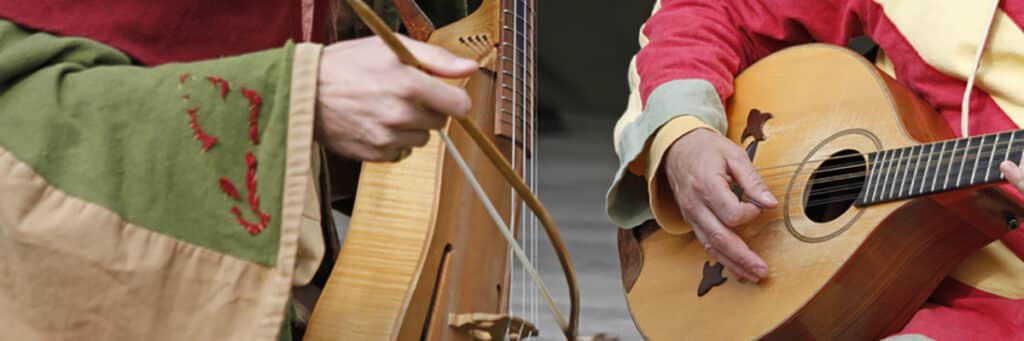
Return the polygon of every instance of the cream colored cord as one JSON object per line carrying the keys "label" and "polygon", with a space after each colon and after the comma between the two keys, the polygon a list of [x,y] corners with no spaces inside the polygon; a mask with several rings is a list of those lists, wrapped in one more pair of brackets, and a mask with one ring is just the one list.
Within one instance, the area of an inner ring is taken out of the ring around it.
{"label": "cream colored cord", "polygon": [[996,14],[998,12],[1000,0],[993,0],[991,13],[977,49],[975,61],[969,75],[962,100],[961,111],[961,136],[965,137],[969,136],[969,108],[971,95],[974,85],[975,79],[979,69],[983,54],[993,27]]}

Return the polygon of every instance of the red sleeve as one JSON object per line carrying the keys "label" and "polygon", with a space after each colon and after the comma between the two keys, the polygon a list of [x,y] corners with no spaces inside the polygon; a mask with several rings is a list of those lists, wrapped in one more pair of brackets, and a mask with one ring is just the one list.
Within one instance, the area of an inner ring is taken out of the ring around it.
{"label": "red sleeve", "polygon": [[814,41],[843,45],[851,38],[862,34],[862,24],[855,7],[854,0],[659,0],[660,7],[645,25],[642,32],[650,41],[637,55],[637,68],[640,78],[641,97],[645,102],[653,90],[667,82],[680,79],[704,79],[713,84],[723,101],[732,94],[734,76],[751,63],[773,52],[788,46]]}

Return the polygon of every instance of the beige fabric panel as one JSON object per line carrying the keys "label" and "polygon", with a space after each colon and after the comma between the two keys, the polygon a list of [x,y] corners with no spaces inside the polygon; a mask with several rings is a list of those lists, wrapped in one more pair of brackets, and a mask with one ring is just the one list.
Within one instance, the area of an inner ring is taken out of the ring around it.
{"label": "beige fabric panel", "polygon": [[283,275],[268,268],[183,242],[129,223],[110,210],[81,200],[56,189],[5,150],[0,149],[0,173],[10,175],[0,179],[0,190],[7,204],[0,207],[0,340],[116,340],[227,339],[268,340],[274,338],[280,325],[237,328],[282,312],[283,305],[267,298]]}

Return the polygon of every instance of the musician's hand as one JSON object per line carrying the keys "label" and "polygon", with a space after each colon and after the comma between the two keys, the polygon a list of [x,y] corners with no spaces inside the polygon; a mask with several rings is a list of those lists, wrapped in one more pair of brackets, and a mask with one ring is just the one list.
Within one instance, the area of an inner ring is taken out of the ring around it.
{"label": "musician's hand", "polygon": [[1009,183],[1017,188],[1018,191],[1024,193],[1024,168],[1020,167],[1016,165],[1011,161],[1003,161],[1000,165],[1001,172]]}
{"label": "musician's hand", "polygon": [[707,252],[724,265],[738,278],[756,282],[768,276],[767,264],[747,246],[731,229],[749,222],[760,213],[760,208],[752,203],[740,201],[731,189],[731,183],[737,183],[748,198],[757,202],[764,208],[774,208],[777,202],[741,148],[723,136],[707,129],[697,129],[676,140],[665,154],[662,164],[662,168],[683,216]]}
{"label": "musician's hand", "polygon": [[[371,161],[395,161],[404,150],[425,144],[429,138],[428,130],[440,128],[445,124],[448,115],[463,116],[470,110],[470,99],[463,89],[447,84],[413,67],[401,64],[395,53],[377,37],[336,43],[323,49],[320,64],[316,128],[318,140],[332,152],[356,159]],[[455,78],[468,76],[478,69],[478,64],[471,60],[459,58],[443,49],[403,37],[403,42],[422,63],[428,72],[437,76]]]}

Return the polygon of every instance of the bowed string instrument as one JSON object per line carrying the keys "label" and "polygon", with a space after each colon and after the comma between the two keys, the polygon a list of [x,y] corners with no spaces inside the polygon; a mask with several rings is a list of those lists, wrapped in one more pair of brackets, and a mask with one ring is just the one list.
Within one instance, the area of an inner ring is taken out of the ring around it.
{"label": "bowed string instrument", "polygon": [[[542,297],[567,340],[576,340],[579,315],[579,292],[572,263],[555,224],[536,196],[536,140],[534,132],[534,0],[484,0],[476,11],[459,21],[436,30],[413,0],[394,0],[410,35],[480,63],[480,70],[469,78],[445,81],[465,88],[474,104],[467,118],[453,117],[443,129],[432,132],[429,142],[398,163],[364,163],[349,229],[334,268],[314,310],[305,337],[312,340],[516,340],[539,335],[533,323],[539,313],[532,303]],[[555,250],[569,288],[570,310],[567,318],[561,311],[533,266],[537,253],[538,225],[543,228]],[[360,18],[409,66],[421,65],[382,20],[361,0],[347,0]],[[510,300],[514,290],[519,295],[518,302]]]}

